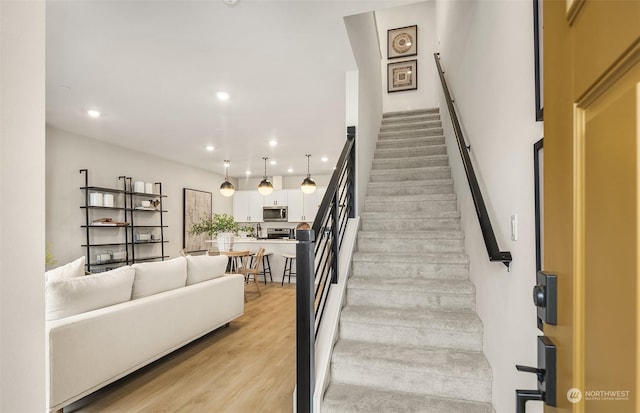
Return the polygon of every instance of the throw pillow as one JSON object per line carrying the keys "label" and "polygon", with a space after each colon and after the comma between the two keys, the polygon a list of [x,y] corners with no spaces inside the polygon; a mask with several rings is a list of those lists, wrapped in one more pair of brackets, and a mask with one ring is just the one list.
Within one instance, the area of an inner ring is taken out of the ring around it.
{"label": "throw pillow", "polygon": [[228,257],[223,255],[215,256],[208,256],[205,255],[201,256],[186,256],[187,264],[187,277],[186,284],[189,285],[201,282],[222,276],[224,274],[228,261]]}
{"label": "throw pillow", "polygon": [[178,257],[171,260],[147,263],[138,263],[131,266],[135,269],[135,277],[133,287],[132,299],[135,299],[186,286],[187,270],[187,263],[185,257]]}
{"label": "throw pillow", "polygon": [[101,273],[52,281],[46,283],[46,320],[54,320],[116,304],[130,300],[135,273],[133,269],[127,266]]}
{"label": "throw pillow", "polygon": [[45,272],[45,282],[54,281],[80,276],[84,276],[85,256],[81,256],[81,257],[71,262],[51,270]]}

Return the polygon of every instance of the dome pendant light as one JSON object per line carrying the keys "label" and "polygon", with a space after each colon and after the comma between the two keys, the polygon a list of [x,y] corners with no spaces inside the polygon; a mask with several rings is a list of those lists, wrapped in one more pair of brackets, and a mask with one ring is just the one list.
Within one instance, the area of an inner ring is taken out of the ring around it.
{"label": "dome pendant light", "polygon": [[232,196],[235,190],[234,186],[233,185],[229,180],[228,173],[228,169],[230,162],[229,160],[224,160],[225,172],[225,180],[221,185],[219,189],[220,192],[223,196],[228,197]]}
{"label": "dome pendant light", "polygon": [[265,170],[263,178],[263,180],[259,183],[258,188],[259,193],[264,196],[271,194],[273,190],[273,186],[271,182],[269,181],[267,177],[266,166],[266,162],[268,158],[269,157],[263,157],[262,159],[264,160],[265,166]]}
{"label": "dome pendant light", "polygon": [[307,177],[303,180],[301,184],[301,188],[302,192],[306,194],[310,194],[314,192],[316,189],[316,185],[315,181],[311,179],[311,177],[309,169],[310,154],[306,154],[305,156],[307,157],[308,163],[308,170]]}

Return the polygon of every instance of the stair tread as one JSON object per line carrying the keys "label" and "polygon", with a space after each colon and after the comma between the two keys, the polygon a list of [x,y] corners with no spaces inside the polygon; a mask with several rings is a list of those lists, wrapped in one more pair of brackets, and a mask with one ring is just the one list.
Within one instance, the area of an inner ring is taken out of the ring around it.
{"label": "stair tread", "polygon": [[408,116],[418,115],[425,114],[439,114],[439,108],[435,108],[425,108],[409,110],[388,112],[383,113],[383,118],[388,118]]}
{"label": "stair tread", "polygon": [[369,368],[389,370],[417,370],[431,372],[434,376],[449,377],[457,377],[480,380],[491,380],[491,368],[483,353],[479,352],[433,347],[394,345],[340,339],[335,345],[333,363],[359,365],[366,364]]}
{"label": "stair tread", "polygon": [[[387,390],[378,388],[339,383],[332,383],[327,390],[324,397],[323,410],[328,413],[336,412],[345,413],[369,413],[373,412],[406,413],[495,413],[493,407],[488,403],[451,399],[421,394]],[[331,409],[335,406],[336,410]]]}
{"label": "stair tread", "polygon": [[482,332],[482,323],[476,313],[471,311],[447,311],[419,308],[406,309],[361,305],[354,305],[348,304],[343,309],[341,315],[341,321],[354,322],[366,324],[389,325],[396,327],[405,327],[426,328],[450,331]]}
{"label": "stair tread", "polygon": [[463,253],[448,252],[430,253],[409,254],[395,253],[383,254],[379,252],[361,252],[359,251],[354,253],[352,262],[369,261],[379,262],[383,258],[385,262],[410,262],[427,263],[431,262],[446,263],[453,263],[468,264],[469,260],[467,255]]}
{"label": "stair tread", "polygon": [[385,169],[371,170],[369,174],[376,175],[381,175],[403,173],[418,172],[441,171],[446,171],[450,170],[450,166],[424,166],[426,167],[421,167],[405,168],[401,170],[395,169]]}
{"label": "stair tread", "polygon": [[[396,183],[394,183],[394,186],[420,186],[424,187],[440,185],[453,185],[453,180],[449,178],[447,179],[419,180],[407,180]],[[368,184],[369,188],[385,187],[389,186],[387,182],[369,182]]]}
{"label": "stair tread", "polygon": [[394,231],[372,230],[360,230],[358,234],[358,238],[368,238],[366,239],[378,238],[382,240],[391,238],[395,239],[416,240],[427,239],[425,240],[438,239],[453,239],[455,240],[464,239],[464,233],[461,231],[426,230],[410,231]]}
{"label": "stair tread", "polygon": [[392,274],[388,277],[377,277],[355,276],[350,277],[348,281],[348,289],[369,290],[379,290],[399,292],[425,292],[443,294],[464,294],[469,295],[475,293],[475,288],[472,282],[467,279],[448,279],[408,277]]}
{"label": "stair tread", "polygon": [[456,194],[452,191],[449,193],[417,194],[401,195],[387,196],[389,195],[367,195],[365,199],[365,204],[372,203],[392,203],[394,204],[400,202],[417,202],[440,201],[448,201],[457,200]]}
{"label": "stair tread", "polygon": [[445,218],[454,219],[460,218],[460,212],[456,210],[454,211],[402,211],[394,212],[392,217],[389,212],[381,211],[366,211],[361,213],[362,219],[380,219],[392,221],[394,220],[411,219]]}

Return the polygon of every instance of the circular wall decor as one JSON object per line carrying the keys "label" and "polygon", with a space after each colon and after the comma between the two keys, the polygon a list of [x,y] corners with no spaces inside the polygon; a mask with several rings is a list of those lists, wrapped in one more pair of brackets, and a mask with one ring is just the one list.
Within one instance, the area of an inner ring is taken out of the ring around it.
{"label": "circular wall decor", "polygon": [[400,33],[393,38],[392,43],[392,47],[395,52],[400,54],[405,53],[410,50],[411,46],[413,43],[413,38],[407,33]]}

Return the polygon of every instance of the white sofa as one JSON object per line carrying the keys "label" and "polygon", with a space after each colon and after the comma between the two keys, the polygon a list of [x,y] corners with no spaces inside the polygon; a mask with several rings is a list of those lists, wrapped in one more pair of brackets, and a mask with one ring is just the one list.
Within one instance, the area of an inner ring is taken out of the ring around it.
{"label": "white sofa", "polygon": [[224,274],[227,256],[178,257],[164,262],[137,264],[105,273],[85,276],[77,274],[77,267],[83,268],[76,263],[73,276],[49,275],[47,283],[47,369],[48,411],[56,411],[73,402],[169,353],[242,315],[244,310],[244,278],[238,274]]}

